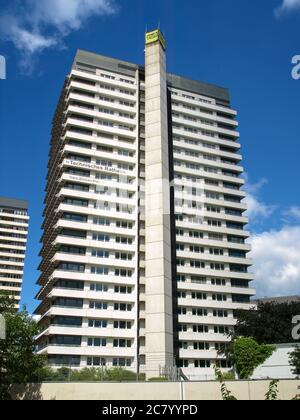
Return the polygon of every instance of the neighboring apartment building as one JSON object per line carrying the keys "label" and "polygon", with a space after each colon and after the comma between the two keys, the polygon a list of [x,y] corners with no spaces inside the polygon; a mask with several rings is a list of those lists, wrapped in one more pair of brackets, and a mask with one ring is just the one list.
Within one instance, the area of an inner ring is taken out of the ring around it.
{"label": "neighboring apartment building", "polygon": [[20,304],[24,267],[29,220],[28,213],[28,203],[24,201],[0,197],[0,291],[7,291],[15,299],[17,308]]}
{"label": "neighboring apartment building", "polygon": [[175,365],[183,368],[184,373],[192,378],[213,377],[213,365],[218,361],[223,369],[229,368],[218,352],[229,339],[225,336],[235,324],[234,310],[251,308],[250,297],[256,293],[249,285],[254,276],[247,271],[252,261],[246,256],[251,247],[245,242],[249,234],[244,228],[248,221],[245,212],[243,185],[237,114],[231,107],[227,89],[166,74],[166,56],[164,39],[159,31],[146,34],[145,67],[80,50],[76,55],[71,71],[66,80],[53,123],[44,217],[39,284],[42,288],[36,297],[42,301],[35,312],[41,316],[40,325],[43,330],[38,339],[39,352],[47,355],[49,363],[56,367],[67,365],[76,367],[97,366],[122,366],[135,371],[146,372],[148,377],[156,376]]}

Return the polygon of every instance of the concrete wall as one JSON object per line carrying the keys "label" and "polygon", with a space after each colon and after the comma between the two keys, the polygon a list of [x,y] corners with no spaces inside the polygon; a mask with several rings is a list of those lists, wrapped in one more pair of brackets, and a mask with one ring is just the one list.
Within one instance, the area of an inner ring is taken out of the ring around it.
{"label": "concrete wall", "polygon": [[[179,382],[157,383],[146,382],[144,383],[56,383],[30,384],[26,386],[12,386],[11,394],[14,399],[37,400],[96,400],[100,401],[109,400],[168,400],[221,400],[220,384],[217,382]],[[228,388],[238,400],[264,400],[270,381],[235,381],[227,383]],[[300,393],[300,380],[282,380],[279,384],[279,398],[282,400],[290,400]]]}

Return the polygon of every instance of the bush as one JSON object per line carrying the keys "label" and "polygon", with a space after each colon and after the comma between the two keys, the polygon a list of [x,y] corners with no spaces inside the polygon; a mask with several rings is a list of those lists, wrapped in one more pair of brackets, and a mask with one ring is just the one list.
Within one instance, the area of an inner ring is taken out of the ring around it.
{"label": "bush", "polygon": [[147,381],[152,382],[166,382],[169,380],[165,377],[154,377],[152,378],[151,378]]}
{"label": "bush", "polygon": [[138,378],[140,382],[141,381],[145,380],[145,375],[141,374],[137,377],[136,373],[125,369],[121,367],[115,368],[86,368],[79,370],[73,370],[66,367],[63,367],[57,370],[53,370],[51,367],[47,367],[40,371],[40,381],[45,382],[107,382],[114,381],[118,382],[127,381],[136,381]]}
{"label": "bush", "polygon": [[235,377],[235,373],[233,372],[229,372],[227,373],[221,373],[222,380],[225,381],[232,381],[236,379]]}

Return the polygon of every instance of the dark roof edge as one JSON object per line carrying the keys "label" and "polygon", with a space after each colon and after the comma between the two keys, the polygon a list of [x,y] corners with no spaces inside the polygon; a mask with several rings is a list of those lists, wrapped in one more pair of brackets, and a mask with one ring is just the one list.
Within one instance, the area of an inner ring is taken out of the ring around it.
{"label": "dark roof edge", "polygon": [[174,88],[178,88],[205,96],[207,96],[223,101],[230,103],[230,99],[229,90],[225,88],[212,84],[207,83],[200,81],[198,81],[184,77],[179,76],[172,74],[168,74],[168,84]]}
{"label": "dark roof edge", "polygon": [[139,65],[125,61],[91,52],[79,49],[78,49],[73,63],[72,70],[78,62],[106,70],[110,70],[115,72],[124,74],[130,76],[135,76],[135,72],[141,67]]}
{"label": "dark roof edge", "polygon": [[4,207],[18,209],[22,209],[27,210],[28,208],[28,202],[27,200],[11,199],[13,198],[0,197],[0,207]]}
{"label": "dark roof edge", "polygon": [[[137,70],[143,70],[144,66],[121,60],[105,56],[95,53],[79,49],[78,49],[72,66],[72,70],[76,67],[76,63],[80,63],[96,67],[134,77]],[[226,102],[230,104],[230,97],[228,89],[216,85],[194,80],[176,75],[172,74],[168,74],[167,77],[169,85],[175,88],[181,89]]]}

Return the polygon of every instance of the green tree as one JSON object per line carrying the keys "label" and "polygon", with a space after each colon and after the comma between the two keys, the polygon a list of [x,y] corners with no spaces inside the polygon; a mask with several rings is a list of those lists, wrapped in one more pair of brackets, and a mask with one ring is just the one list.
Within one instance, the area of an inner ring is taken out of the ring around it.
{"label": "green tree", "polygon": [[292,371],[294,375],[300,376],[300,347],[298,346],[297,346],[294,351],[290,353],[289,358],[290,366],[294,368],[293,369]]}
{"label": "green tree", "polygon": [[36,322],[32,319],[24,308],[21,312],[17,312],[14,307],[14,301],[6,294],[0,293],[0,313],[4,316],[6,323],[6,340],[0,340],[0,399],[9,399],[9,388],[11,384],[18,383],[22,383],[37,382],[45,365],[45,360],[43,356],[39,356],[34,353],[35,349],[34,337],[38,334],[39,330]]}
{"label": "green tree", "polygon": [[246,380],[250,378],[256,368],[266,361],[273,353],[275,351],[275,347],[270,345],[258,344],[253,338],[249,337],[237,337],[231,344],[228,351],[228,355],[231,360],[234,367],[240,379]]}
{"label": "green tree", "polygon": [[291,333],[292,329],[292,320],[294,316],[300,314],[300,302],[292,302],[288,303],[259,303],[257,309],[247,310],[240,310],[236,311],[237,323],[233,333],[233,339],[241,336],[248,337],[252,337],[256,340],[258,344],[278,344],[291,342],[292,337]]}

